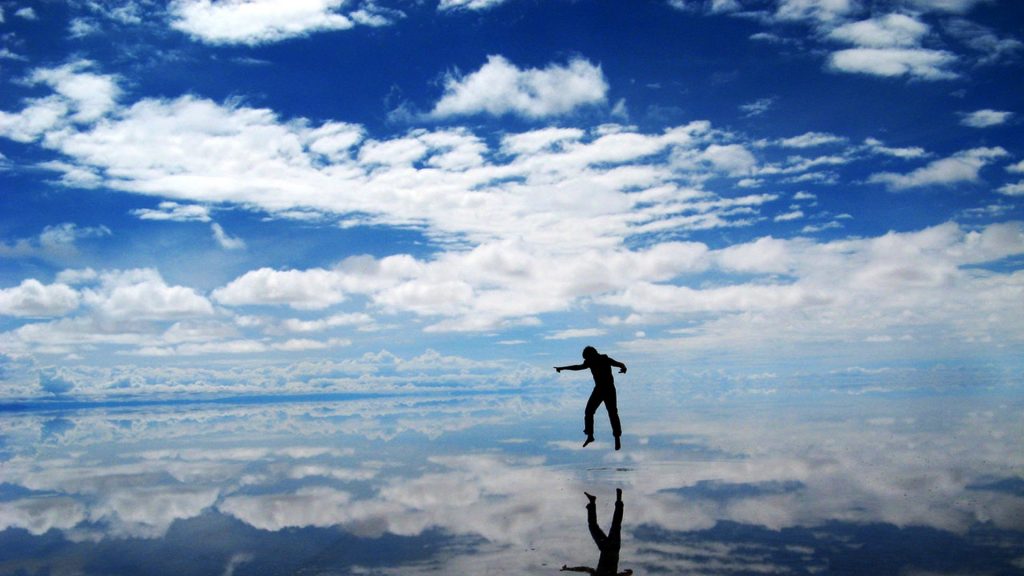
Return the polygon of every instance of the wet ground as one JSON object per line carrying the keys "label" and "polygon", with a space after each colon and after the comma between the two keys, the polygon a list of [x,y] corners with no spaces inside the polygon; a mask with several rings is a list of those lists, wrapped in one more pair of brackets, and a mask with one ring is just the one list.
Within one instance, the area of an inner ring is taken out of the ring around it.
{"label": "wet ground", "polygon": [[373,398],[318,401],[36,410],[0,415],[0,574],[554,574],[564,567],[591,574],[906,574],[1024,574],[1024,405],[1019,394],[1004,392],[791,398],[680,399],[663,389],[622,395],[623,450],[614,452],[604,411],[598,413],[597,442],[582,450],[582,398],[567,393],[526,398],[518,394]]}

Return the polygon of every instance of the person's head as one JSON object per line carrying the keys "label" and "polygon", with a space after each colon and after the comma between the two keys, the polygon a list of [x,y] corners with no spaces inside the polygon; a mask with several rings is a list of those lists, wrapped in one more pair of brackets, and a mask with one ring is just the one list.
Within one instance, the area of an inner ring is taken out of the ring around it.
{"label": "person's head", "polygon": [[598,356],[598,352],[595,348],[591,346],[587,346],[582,350],[582,355],[585,360],[589,360]]}

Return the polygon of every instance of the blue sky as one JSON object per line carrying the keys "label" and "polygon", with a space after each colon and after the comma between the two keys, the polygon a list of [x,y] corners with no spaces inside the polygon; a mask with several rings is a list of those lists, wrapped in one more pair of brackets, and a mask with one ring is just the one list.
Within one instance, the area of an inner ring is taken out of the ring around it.
{"label": "blue sky", "polygon": [[810,0],[605,2],[520,0],[183,2],[0,2],[0,397],[15,398],[391,390],[440,383],[461,387],[504,387],[550,382],[550,365],[573,361],[588,343],[630,364],[644,383],[730,382],[772,390],[821,375],[879,385],[1002,383],[1018,372],[1024,337],[1022,71],[1024,9],[1016,3],[980,0]]}

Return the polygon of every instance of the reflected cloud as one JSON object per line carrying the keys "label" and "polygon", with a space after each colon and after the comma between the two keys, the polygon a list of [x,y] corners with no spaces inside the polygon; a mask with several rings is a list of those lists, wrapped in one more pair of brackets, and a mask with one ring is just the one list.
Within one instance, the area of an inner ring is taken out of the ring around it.
{"label": "reflected cloud", "polygon": [[[623,451],[598,453],[575,449],[576,421],[553,425],[572,405],[563,403],[537,413],[517,411],[513,400],[482,396],[450,402],[427,399],[373,399],[342,402],[115,411],[91,410],[63,414],[62,435],[46,434],[54,416],[21,414],[0,421],[10,456],[0,469],[0,547],[16,533],[59,539],[102,553],[101,543],[169,541],[215,525],[223,534],[208,543],[213,572],[243,571],[264,561],[266,541],[289,547],[315,534],[320,547],[341,537],[360,557],[331,552],[309,566],[348,561],[346,570],[387,574],[474,573],[497,565],[519,574],[587,567],[595,574],[622,574],[605,546],[615,543],[636,573],[770,572],[827,567],[857,549],[883,554],[883,533],[891,540],[938,539],[963,558],[943,558],[951,567],[972,572],[982,551],[990,567],[1009,566],[1024,554],[1024,512],[1021,402],[1010,395],[1004,398],[863,398],[804,403],[749,400],[685,406],[648,397]],[[581,531],[580,494],[609,495],[619,488],[630,497],[629,524],[622,524],[623,505],[605,496],[587,503],[588,534]],[[892,555],[908,570],[922,566],[911,548]],[[603,559],[588,564],[596,541]],[[398,555],[410,545],[422,552]],[[450,421],[431,430],[430,422]]]}

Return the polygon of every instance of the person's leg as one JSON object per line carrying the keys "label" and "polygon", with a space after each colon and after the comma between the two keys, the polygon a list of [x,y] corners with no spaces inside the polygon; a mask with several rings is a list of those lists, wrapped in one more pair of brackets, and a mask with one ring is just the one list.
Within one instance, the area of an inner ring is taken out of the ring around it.
{"label": "person's leg", "polygon": [[611,426],[615,440],[615,449],[617,450],[621,448],[620,438],[622,433],[621,429],[621,425],[617,409],[617,400],[615,387],[611,386],[605,391],[604,398],[604,402],[608,413]]}
{"label": "person's leg", "polygon": [[596,509],[596,498],[587,493],[589,501],[586,508],[588,515],[588,528],[595,543],[600,550],[604,550],[606,540],[607,536],[600,527],[597,520]]}
{"label": "person's leg", "polygon": [[585,427],[584,431],[587,436],[584,446],[585,446],[594,440],[594,414],[604,399],[598,388],[595,387],[587,403],[585,410]]}

